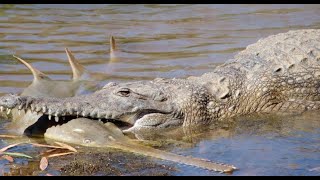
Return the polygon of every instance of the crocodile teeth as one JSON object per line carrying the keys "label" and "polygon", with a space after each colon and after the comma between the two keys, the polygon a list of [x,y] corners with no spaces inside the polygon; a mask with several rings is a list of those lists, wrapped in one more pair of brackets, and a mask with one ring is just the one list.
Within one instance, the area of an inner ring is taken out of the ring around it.
{"label": "crocodile teeth", "polygon": [[35,112],[40,112],[42,108],[38,106],[37,106],[35,110],[37,111]]}
{"label": "crocodile teeth", "polygon": [[42,108],[42,112],[45,113],[46,111],[46,106],[43,106]]}
{"label": "crocodile teeth", "polygon": [[107,112],[105,118],[107,119],[111,117],[112,116],[111,112]]}
{"label": "crocodile teeth", "polygon": [[10,114],[11,111],[12,110],[8,108],[7,111],[7,115]]}
{"label": "crocodile teeth", "polygon": [[88,115],[86,111],[83,111],[82,114],[83,117],[86,117]]}
{"label": "crocodile teeth", "polygon": [[78,119],[79,115],[79,112],[78,111],[76,113]]}
{"label": "crocodile teeth", "polygon": [[18,114],[21,115],[21,112],[25,114],[25,110],[23,109],[18,109]]}
{"label": "crocodile teeth", "polygon": [[89,115],[89,116],[94,118],[96,114],[95,110],[94,112],[93,110]]}
{"label": "crocodile teeth", "polygon": [[[76,112],[78,115],[80,113],[79,108],[75,107],[74,106],[73,111]],[[71,113],[70,112],[70,114],[71,114]]]}
{"label": "crocodile teeth", "polygon": [[99,119],[105,118],[106,114],[107,113],[101,112],[103,113],[98,112],[99,114],[97,116],[98,120]]}
{"label": "crocodile teeth", "polygon": [[31,105],[31,110],[32,112],[35,111],[35,107],[32,103]]}
{"label": "crocodile teeth", "polygon": [[73,112],[71,108],[67,110],[68,115],[69,114],[73,114],[71,113]]}
{"label": "crocodile teeth", "polygon": [[51,120],[51,114],[49,114],[48,117],[49,120]]}
{"label": "crocodile teeth", "polygon": [[0,111],[3,112],[4,111],[4,107],[2,106],[0,106]]}
{"label": "crocodile teeth", "polygon": [[56,112],[55,115],[55,121],[58,122],[59,122],[59,112]]}
{"label": "crocodile teeth", "polygon": [[55,122],[59,122],[59,116],[55,116]]}

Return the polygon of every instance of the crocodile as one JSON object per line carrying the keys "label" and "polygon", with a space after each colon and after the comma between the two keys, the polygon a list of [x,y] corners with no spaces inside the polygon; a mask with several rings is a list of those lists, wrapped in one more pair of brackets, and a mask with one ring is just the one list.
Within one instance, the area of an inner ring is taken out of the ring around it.
{"label": "crocodile", "polygon": [[142,129],[162,129],[181,126],[192,126],[213,124],[224,121],[231,117],[259,112],[277,112],[296,111],[312,109],[318,109],[320,101],[320,64],[320,29],[306,29],[304,30],[295,30],[266,37],[249,46],[224,64],[217,67],[211,72],[206,73],[199,77],[178,78],[168,79],[159,78],[149,81],[142,81],[119,83],[109,82],[101,89],[91,94],[63,98],[19,96],[11,94],[1,97],[0,105],[10,109],[15,108],[35,111],[44,115],[49,121],[53,115],[58,120],[64,117],[82,117],[90,119],[101,119],[120,122],[128,124],[126,131],[133,132]]}
{"label": "crocodile", "polygon": [[[163,130],[179,127],[188,127],[205,126],[228,122],[232,117],[246,115],[254,113],[274,113],[299,112],[320,109],[320,29],[305,29],[303,30],[295,30],[266,37],[249,46],[222,65],[218,66],[211,72],[206,73],[199,77],[177,78],[169,79],[159,78],[149,81],[141,81],[120,83],[110,82],[100,89],[90,94],[62,98],[54,97],[35,97],[11,94],[0,97],[0,107],[9,109],[28,110],[41,114],[42,122],[52,122],[53,115],[57,123],[56,128],[83,118],[87,121],[96,120],[113,123],[120,127],[123,133],[135,133],[146,129],[154,131]],[[60,138],[56,136],[48,136],[52,138]],[[47,131],[56,127],[52,126]],[[77,127],[76,123],[71,127]]]}

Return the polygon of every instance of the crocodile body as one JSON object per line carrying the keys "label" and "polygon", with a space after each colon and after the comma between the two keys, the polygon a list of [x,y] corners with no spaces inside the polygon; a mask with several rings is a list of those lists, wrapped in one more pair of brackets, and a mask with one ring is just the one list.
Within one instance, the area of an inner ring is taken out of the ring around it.
{"label": "crocodile body", "polygon": [[267,113],[311,110],[320,108],[320,30],[316,29],[296,30],[267,37],[251,45],[221,66],[216,67],[213,71],[198,77],[191,77],[184,79],[164,79],[160,78],[150,81],[143,81],[120,83],[110,82],[101,89],[91,94],[63,98],[51,97],[36,97],[12,95],[7,95],[0,98],[0,105],[9,109],[14,108],[28,110],[42,114],[44,121],[51,122],[53,117],[60,124],[67,123],[70,119],[83,118],[94,120],[100,119],[105,122],[120,122],[125,124],[122,128],[125,133],[130,132],[134,133],[144,129],[155,130],[161,130],[173,127],[182,127],[209,125],[227,122],[231,117],[261,112]]}
{"label": "crocodile body", "polygon": [[[297,30],[270,36],[260,40],[256,43],[251,45],[224,64],[218,67],[212,72],[207,73],[199,77],[190,77],[186,79],[164,79],[158,78],[152,81],[143,81],[123,83],[119,84],[110,82],[101,89],[91,94],[64,98],[35,98],[27,96],[16,96],[12,95],[2,97],[1,105],[10,108],[18,107],[22,109],[29,109],[43,113],[49,117],[54,116],[60,118],[64,116],[72,117],[77,116],[94,119],[110,119],[127,123],[133,126],[127,130],[133,131],[142,128],[164,128],[174,126],[190,126],[212,124],[226,119],[235,116],[257,112],[275,112],[318,108],[320,96],[319,90],[320,68],[320,30],[314,29],[307,30]],[[4,102],[7,98],[10,103]]]}

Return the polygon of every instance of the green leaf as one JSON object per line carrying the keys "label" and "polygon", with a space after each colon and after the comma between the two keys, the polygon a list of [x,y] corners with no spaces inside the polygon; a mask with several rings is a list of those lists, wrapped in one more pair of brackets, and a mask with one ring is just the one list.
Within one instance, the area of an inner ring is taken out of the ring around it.
{"label": "green leaf", "polygon": [[32,159],[32,157],[28,155],[22,153],[12,152],[3,152],[2,154],[16,157],[22,157]]}

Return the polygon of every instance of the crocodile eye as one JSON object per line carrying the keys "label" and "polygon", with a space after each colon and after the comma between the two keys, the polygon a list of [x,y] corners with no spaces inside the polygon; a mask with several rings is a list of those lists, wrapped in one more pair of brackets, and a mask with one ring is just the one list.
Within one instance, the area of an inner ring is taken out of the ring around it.
{"label": "crocodile eye", "polygon": [[119,96],[128,97],[131,91],[129,90],[131,89],[125,88],[122,89],[117,92],[117,93]]}

